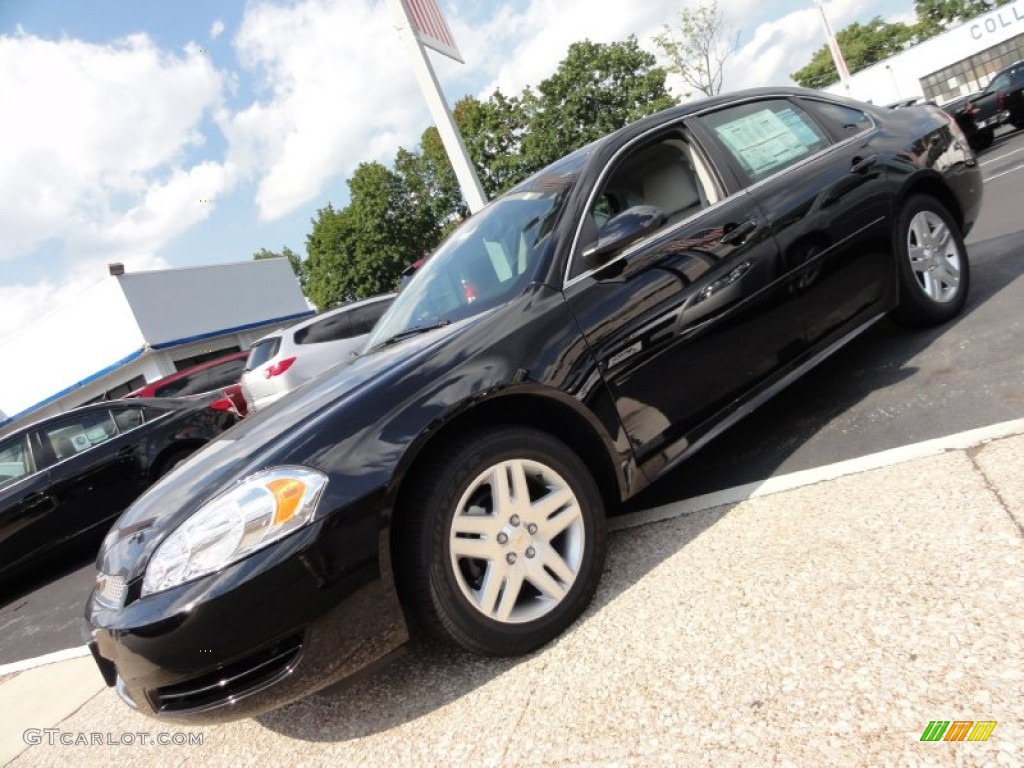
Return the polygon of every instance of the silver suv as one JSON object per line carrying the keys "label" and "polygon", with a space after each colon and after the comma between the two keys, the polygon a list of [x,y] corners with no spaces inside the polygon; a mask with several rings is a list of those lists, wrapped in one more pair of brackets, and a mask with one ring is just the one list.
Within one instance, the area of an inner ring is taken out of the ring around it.
{"label": "silver suv", "polygon": [[360,348],[366,336],[395,299],[395,293],[355,302],[320,314],[296,324],[274,332],[258,340],[251,346],[241,381],[242,391],[250,411],[256,411],[268,405],[300,385],[346,359]]}

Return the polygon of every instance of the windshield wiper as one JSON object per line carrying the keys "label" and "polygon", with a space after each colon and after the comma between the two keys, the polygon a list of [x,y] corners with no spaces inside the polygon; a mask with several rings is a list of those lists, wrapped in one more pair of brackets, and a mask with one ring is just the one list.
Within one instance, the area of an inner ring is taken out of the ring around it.
{"label": "windshield wiper", "polygon": [[416,325],[399,332],[389,337],[376,345],[373,349],[389,346],[405,339],[443,327],[451,323],[446,319],[441,319],[431,324],[425,325]]}

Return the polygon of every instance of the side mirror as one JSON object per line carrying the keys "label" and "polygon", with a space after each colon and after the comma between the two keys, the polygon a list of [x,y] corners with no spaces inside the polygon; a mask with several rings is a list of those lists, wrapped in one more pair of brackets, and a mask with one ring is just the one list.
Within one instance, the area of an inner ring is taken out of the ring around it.
{"label": "side mirror", "polygon": [[667,218],[663,211],[653,206],[639,205],[630,208],[614,216],[599,230],[597,241],[583,250],[583,258],[590,264],[599,263],[613,253],[622,249],[649,233],[655,231],[664,224]]}

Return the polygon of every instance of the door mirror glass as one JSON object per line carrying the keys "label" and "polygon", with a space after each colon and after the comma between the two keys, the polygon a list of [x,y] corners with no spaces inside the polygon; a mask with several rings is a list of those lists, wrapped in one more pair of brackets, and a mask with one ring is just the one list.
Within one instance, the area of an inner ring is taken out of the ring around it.
{"label": "door mirror glass", "polygon": [[621,250],[632,243],[662,226],[666,220],[666,214],[657,207],[646,205],[637,205],[623,211],[607,221],[598,232],[598,240],[583,251],[583,258],[592,265],[602,262],[612,254]]}

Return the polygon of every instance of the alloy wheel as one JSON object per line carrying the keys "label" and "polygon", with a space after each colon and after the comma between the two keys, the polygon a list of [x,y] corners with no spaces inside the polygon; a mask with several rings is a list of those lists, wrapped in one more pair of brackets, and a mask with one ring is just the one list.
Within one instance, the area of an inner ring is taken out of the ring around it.
{"label": "alloy wheel", "polygon": [[958,295],[961,279],[961,256],[958,245],[949,228],[940,216],[930,210],[921,210],[913,216],[907,231],[907,250],[913,275],[924,294],[937,303],[946,303],[954,300]]}
{"label": "alloy wheel", "polygon": [[484,470],[470,484],[459,500],[450,528],[449,539],[450,561],[457,584],[463,595],[476,610],[490,619],[504,623],[524,623],[544,616],[560,604],[574,584],[581,568],[585,546],[585,523],[579,501],[568,483],[552,468],[538,461],[514,459],[500,462]]}

